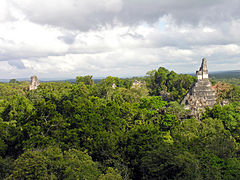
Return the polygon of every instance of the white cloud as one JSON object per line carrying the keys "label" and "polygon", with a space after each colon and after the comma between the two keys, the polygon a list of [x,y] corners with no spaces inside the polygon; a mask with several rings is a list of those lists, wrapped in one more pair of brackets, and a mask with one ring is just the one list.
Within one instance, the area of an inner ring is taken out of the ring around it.
{"label": "white cloud", "polygon": [[4,77],[24,77],[36,74],[42,77],[73,77],[80,75],[92,74],[96,76],[104,76],[111,75],[120,76],[143,75],[148,71],[162,66],[180,72],[194,72],[198,67],[202,57],[207,57],[210,71],[232,69],[239,69],[240,47],[240,38],[239,34],[240,22],[240,14],[236,9],[240,2],[234,0],[230,2],[222,1],[204,1],[190,0],[176,1],[170,0],[166,1],[146,0],[80,0],[34,0],[1,0],[0,5],[0,67],[0,79]]}
{"label": "white cloud", "polygon": [[0,24],[0,47],[1,49],[0,54],[1,60],[12,60],[16,59],[27,58],[47,56],[53,54],[59,54],[64,53],[68,50],[68,46],[65,43],[58,39],[58,36],[62,35],[62,32],[60,30],[46,26],[42,26],[26,21],[16,21],[14,22],[8,22]]}
{"label": "white cloud", "polygon": [[9,6],[7,2],[7,0],[1,0],[0,3],[0,22],[4,22],[8,20],[9,20],[10,14],[9,10]]}
{"label": "white cloud", "polygon": [[13,0],[17,5],[26,15],[28,19],[34,22],[42,24],[46,24],[56,26],[60,26],[65,28],[87,30],[90,28],[96,28],[103,25],[107,22],[114,22],[114,15],[119,12],[122,8],[122,0],[80,0],[50,0],[52,1],[46,0]]}

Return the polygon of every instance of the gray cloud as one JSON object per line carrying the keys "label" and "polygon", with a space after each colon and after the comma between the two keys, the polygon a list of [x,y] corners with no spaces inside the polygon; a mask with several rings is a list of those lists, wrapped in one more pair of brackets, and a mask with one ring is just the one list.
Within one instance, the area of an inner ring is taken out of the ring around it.
{"label": "gray cloud", "polygon": [[73,44],[77,35],[72,33],[68,33],[64,34],[64,36],[60,36],[57,38],[68,44]]}
{"label": "gray cloud", "polygon": [[101,0],[103,1],[95,0],[67,0],[69,1],[61,0],[50,0],[52,1],[45,0],[25,1],[23,2],[19,0],[13,0],[18,8],[21,9],[24,14],[26,14],[27,18],[32,21],[37,23],[50,25],[62,27],[70,29],[78,29],[84,31],[91,29],[95,29],[107,23],[113,22],[115,15],[121,10],[122,4],[122,0]]}
{"label": "gray cloud", "polygon": [[25,69],[25,67],[23,63],[21,62],[23,61],[17,60],[11,60],[13,61],[8,61],[8,64],[12,66],[14,66],[19,69]]}
{"label": "gray cloud", "polygon": [[170,15],[177,24],[193,24],[191,25],[205,24],[212,25],[223,21],[227,21],[240,18],[240,13],[239,9],[240,5],[240,1],[236,0],[227,1],[225,0],[183,0],[179,1],[173,0],[111,0],[108,1],[104,0],[101,1],[97,0],[70,0],[66,1],[62,0],[54,0],[50,1],[44,0],[26,1],[14,0],[15,4],[21,9],[28,19],[36,23],[45,24],[84,31],[98,28],[107,24],[114,24],[118,22],[129,25],[136,25],[144,21],[151,24],[156,22],[161,17],[165,15]]}

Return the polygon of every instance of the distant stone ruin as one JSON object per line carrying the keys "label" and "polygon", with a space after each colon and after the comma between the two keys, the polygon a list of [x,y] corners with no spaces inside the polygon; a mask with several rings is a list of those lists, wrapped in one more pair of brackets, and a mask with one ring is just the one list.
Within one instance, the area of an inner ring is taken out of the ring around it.
{"label": "distant stone ruin", "polygon": [[31,80],[29,90],[33,90],[37,89],[37,88],[40,84],[38,79],[37,76],[35,76],[35,75],[31,77]]}
{"label": "distant stone ruin", "polygon": [[117,87],[115,83],[113,83],[112,86],[113,90],[114,89]]}
{"label": "distant stone ruin", "polygon": [[188,109],[192,110],[192,114],[196,116],[198,115],[200,111],[207,107],[207,106],[212,107],[216,104],[216,96],[211,84],[211,83],[209,80],[207,66],[207,62],[205,58],[204,59],[203,57],[201,66],[199,70],[200,71],[196,71],[197,80],[190,89],[182,101],[181,104],[184,104],[186,109]]}
{"label": "distant stone ruin", "polygon": [[139,80],[134,80],[132,84],[131,88],[138,88],[146,84],[144,83],[146,82],[137,81]]}
{"label": "distant stone ruin", "polygon": [[166,92],[168,91],[163,91],[163,89],[160,93],[160,95],[164,101],[169,101],[170,97],[170,93]]}

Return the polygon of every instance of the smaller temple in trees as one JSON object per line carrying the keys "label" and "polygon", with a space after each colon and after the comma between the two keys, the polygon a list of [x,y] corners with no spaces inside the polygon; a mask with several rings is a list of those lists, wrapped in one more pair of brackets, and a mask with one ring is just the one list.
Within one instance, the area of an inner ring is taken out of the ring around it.
{"label": "smaller temple in trees", "polygon": [[182,101],[181,104],[184,104],[186,109],[188,109],[192,110],[192,114],[194,115],[198,115],[199,112],[207,106],[212,107],[216,104],[216,96],[211,84],[211,83],[209,80],[207,65],[207,62],[205,58],[204,59],[203,57],[202,62],[200,69],[197,71],[196,72],[197,79],[196,81],[185,96]]}
{"label": "smaller temple in trees", "polygon": [[31,77],[31,82],[30,83],[29,90],[33,90],[37,89],[37,88],[40,84],[38,79],[37,76],[36,77],[35,75]]}

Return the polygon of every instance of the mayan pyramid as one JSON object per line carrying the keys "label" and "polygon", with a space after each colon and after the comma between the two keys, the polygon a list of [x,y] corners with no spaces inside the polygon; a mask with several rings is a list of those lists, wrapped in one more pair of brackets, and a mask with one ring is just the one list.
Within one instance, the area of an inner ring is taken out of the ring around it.
{"label": "mayan pyramid", "polygon": [[186,109],[188,109],[192,110],[193,115],[196,115],[203,109],[207,106],[212,107],[216,104],[216,98],[214,90],[212,88],[211,81],[210,83],[208,73],[207,66],[207,62],[205,58],[204,59],[203,57],[201,66],[199,70],[200,71],[196,71],[197,80],[189,90],[188,92],[182,101],[181,104],[184,104]]}
{"label": "mayan pyramid", "polygon": [[37,88],[40,84],[38,79],[37,76],[36,77],[35,75],[31,77],[31,82],[30,83],[29,90],[33,90],[37,89]]}

